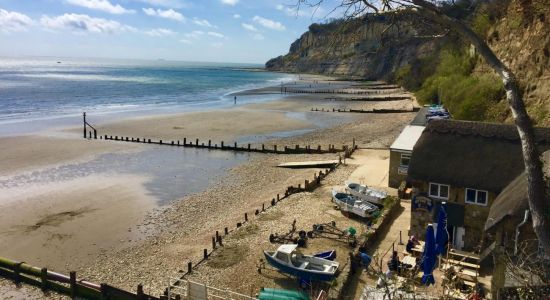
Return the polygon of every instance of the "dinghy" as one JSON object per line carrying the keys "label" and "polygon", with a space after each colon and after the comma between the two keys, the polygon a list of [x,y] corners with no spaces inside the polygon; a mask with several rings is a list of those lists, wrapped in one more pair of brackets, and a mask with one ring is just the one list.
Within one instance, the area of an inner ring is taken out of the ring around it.
{"label": "dinghy", "polygon": [[336,277],[336,273],[339,267],[339,263],[325,259],[302,254],[297,249],[297,244],[286,244],[281,246],[275,251],[264,251],[264,255],[268,263],[282,272],[288,274],[298,277],[302,280],[311,281],[331,281]]}
{"label": "dinghy", "polygon": [[326,250],[328,251],[319,252],[314,254],[313,256],[320,258],[326,259],[327,260],[334,261],[336,257],[336,250]]}
{"label": "dinghy", "polygon": [[373,189],[368,187],[368,186],[353,182],[349,181],[346,181],[345,184],[346,191],[352,195],[364,200],[374,203],[378,204],[382,204],[383,200],[388,196],[385,192]]}
{"label": "dinghy", "polygon": [[378,207],[374,204],[367,201],[361,199],[355,196],[345,193],[338,192],[334,190],[332,192],[333,200],[340,209],[341,211],[346,212],[352,213],[359,216],[364,218],[368,218],[372,217],[379,212]]}

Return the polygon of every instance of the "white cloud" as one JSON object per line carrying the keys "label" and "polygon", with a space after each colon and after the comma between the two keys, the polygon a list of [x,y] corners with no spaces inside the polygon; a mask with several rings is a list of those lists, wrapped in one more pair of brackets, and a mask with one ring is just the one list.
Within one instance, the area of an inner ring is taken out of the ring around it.
{"label": "white cloud", "polygon": [[173,8],[177,9],[182,8],[188,6],[187,4],[182,1],[178,0],[138,0],[141,2],[149,4],[155,6],[159,6],[169,8]]}
{"label": "white cloud", "polygon": [[187,39],[180,39],[180,42],[187,44],[193,44],[193,42],[191,40]]}
{"label": "white cloud", "polygon": [[25,31],[30,26],[34,23],[33,20],[26,15],[17,12],[11,11],[7,11],[3,9],[0,9],[0,31],[5,32],[12,32]]}
{"label": "white cloud", "polygon": [[324,13],[324,9],[323,8],[319,6],[313,7],[301,6],[299,7],[295,5],[286,5],[278,4],[276,7],[277,10],[282,11],[287,15],[289,16],[298,17],[315,17],[315,15],[323,14]]}
{"label": "white cloud", "polygon": [[245,23],[241,23],[242,27],[246,29],[247,30],[255,32],[259,30],[254,26],[255,25]]}
{"label": "white cloud", "polygon": [[237,14],[235,14],[234,13],[233,18],[237,19],[241,18],[241,15]]}
{"label": "white cloud", "polygon": [[77,6],[88,8],[93,10],[97,10],[102,11],[113,14],[117,14],[134,13],[134,10],[130,10],[123,7],[118,4],[113,4],[108,0],[65,0],[70,4]]}
{"label": "white cloud", "polygon": [[224,38],[225,36],[223,34],[216,32],[209,31],[207,34],[214,37],[220,38]]}
{"label": "white cloud", "polygon": [[205,32],[197,30],[196,31],[192,31],[194,32],[184,34],[184,36],[188,38],[197,39],[201,36],[205,34]]}
{"label": "white cloud", "polygon": [[162,28],[155,28],[157,29],[153,29],[143,32],[146,34],[150,36],[157,37],[170,36],[175,34],[177,33],[173,31],[168,29]]}
{"label": "white cloud", "polygon": [[194,19],[193,17],[193,23],[200,26],[212,28],[217,28],[217,26],[212,25],[208,20],[204,19],[200,19],[195,17]]}
{"label": "white cloud", "polygon": [[284,31],[286,28],[282,23],[265,18],[258,16],[254,16],[253,21],[266,28],[279,31]]}
{"label": "white cloud", "polygon": [[173,20],[180,21],[180,22],[185,20],[184,16],[180,13],[172,9],[162,10],[163,9],[146,8],[142,8],[143,12],[148,15],[150,16],[154,16]]}
{"label": "white cloud", "polygon": [[91,17],[87,15],[75,14],[66,14],[55,17],[41,16],[40,22],[46,29],[61,30],[71,30],[77,32],[106,33],[108,34],[124,32],[133,32],[138,31],[134,28],[120,23],[116,21]]}
{"label": "white cloud", "polygon": [[264,36],[263,35],[259,33],[256,33],[252,35],[253,39],[258,40],[263,40],[264,38]]}
{"label": "white cloud", "polygon": [[221,0],[222,3],[228,5],[234,6],[235,5],[240,1],[238,0]]}

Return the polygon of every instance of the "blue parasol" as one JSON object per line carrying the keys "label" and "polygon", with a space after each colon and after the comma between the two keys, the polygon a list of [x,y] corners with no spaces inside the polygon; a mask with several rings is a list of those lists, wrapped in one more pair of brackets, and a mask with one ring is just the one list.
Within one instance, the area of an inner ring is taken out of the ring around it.
{"label": "blue parasol", "polygon": [[423,273],[424,273],[422,277],[421,282],[426,285],[435,284],[435,280],[432,272],[435,266],[436,260],[436,256],[434,230],[432,224],[429,224],[427,228],[425,240],[424,251],[422,256],[421,265]]}
{"label": "blue parasol", "polygon": [[435,237],[435,251],[436,255],[440,255],[444,254],[448,241],[447,220],[446,205],[443,201],[439,209],[437,224],[437,229]]}

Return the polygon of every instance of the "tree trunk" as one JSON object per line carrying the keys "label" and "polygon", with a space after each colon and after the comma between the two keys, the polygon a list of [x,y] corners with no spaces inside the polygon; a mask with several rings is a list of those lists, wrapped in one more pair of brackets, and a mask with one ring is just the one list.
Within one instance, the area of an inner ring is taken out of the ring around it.
{"label": "tree trunk", "polygon": [[460,21],[448,16],[441,12],[432,4],[423,0],[413,0],[414,4],[418,6],[417,11],[420,15],[424,16],[441,25],[454,31],[473,44],[480,56],[482,56],[489,65],[502,79],[506,93],[506,97],[516,125],[521,142],[524,163],[528,181],[528,200],[532,218],[533,228],[546,254],[550,256],[550,206],[549,199],[546,198],[546,189],[539,152],[536,146],[536,141],[534,131],[531,120],[528,115],[521,95],[519,91],[518,84],[513,72],[502,63],[490,48],[487,43],[467,26]]}

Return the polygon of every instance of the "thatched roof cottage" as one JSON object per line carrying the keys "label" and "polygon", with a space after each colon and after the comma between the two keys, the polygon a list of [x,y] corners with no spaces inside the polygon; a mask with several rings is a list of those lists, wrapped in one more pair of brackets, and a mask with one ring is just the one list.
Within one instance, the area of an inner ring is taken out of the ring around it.
{"label": "thatched roof cottage", "polygon": [[[427,224],[434,220],[437,205],[444,201],[448,203],[450,241],[455,249],[474,250],[481,246],[486,221],[495,199],[505,187],[523,172],[524,167],[519,136],[514,125],[450,120],[434,120],[429,123],[414,146],[408,171],[408,178],[412,183],[415,196],[413,200],[410,233],[421,236]],[[542,152],[550,148],[550,128],[537,128],[535,133],[537,145]]]}

